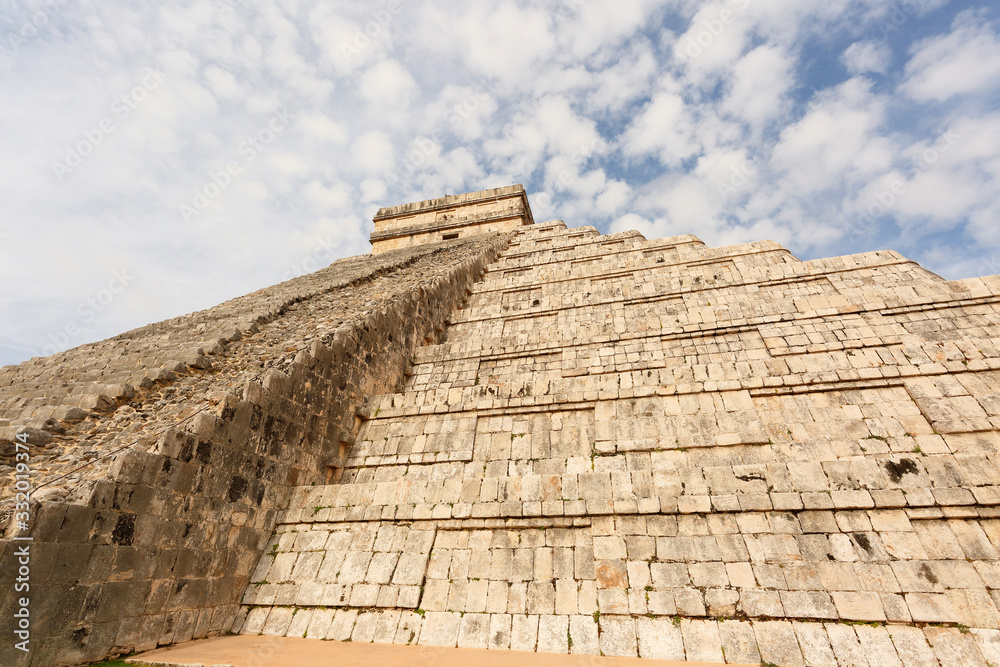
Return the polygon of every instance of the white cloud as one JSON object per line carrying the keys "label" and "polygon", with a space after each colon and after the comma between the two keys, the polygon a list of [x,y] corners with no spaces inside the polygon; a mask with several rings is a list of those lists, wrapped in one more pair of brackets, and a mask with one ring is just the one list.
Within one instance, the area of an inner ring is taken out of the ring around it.
{"label": "white cloud", "polygon": [[389,59],[379,62],[363,73],[359,88],[362,95],[370,104],[377,106],[386,106],[396,109],[407,106],[412,95],[416,92],[417,84],[408,71],[397,61]]}
{"label": "white cloud", "polygon": [[623,136],[623,148],[626,155],[635,156],[656,155],[663,166],[676,167],[683,160],[695,154],[699,149],[691,114],[681,96],[670,92],[662,92],[655,95],[632,122]]}
{"label": "white cloud", "polygon": [[970,94],[984,94],[1000,86],[1000,39],[993,24],[984,22],[984,11],[969,10],[956,17],[950,34],[928,38],[914,45],[911,59],[906,66],[907,78],[902,87],[905,92],[918,101],[945,101],[957,95]]}
{"label": "white cloud", "polygon": [[351,194],[350,187],[345,183],[336,183],[326,186],[315,179],[306,184],[302,191],[304,198],[315,207],[317,211],[329,214],[342,212],[348,208],[351,200]]}
{"label": "white cloud", "polygon": [[215,66],[211,66],[205,69],[204,74],[210,88],[217,97],[225,99],[235,99],[243,96],[243,89],[231,72],[225,70]]}
{"label": "white cloud", "polygon": [[717,73],[731,68],[743,52],[749,39],[752,23],[746,10],[750,3],[710,2],[701,5],[691,21],[688,30],[677,39],[673,49],[673,54],[676,61],[683,64],[685,71],[685,79],[693,86],[700,88],[710,85]]}
{"label": "white cloud", "polygon": [[773,164],[783,172],[788,182],[804,192],[823,190],[842,185],[848,180],[860,178],[887,167],[891,158],[891,149],[880,133],[885,114],[885,100],[872,92],[868,82],[856,78],[818,96],[802,119],[782,131],[780,139],[773,151]]}
{"label": "white cloud", "polygon": [[385,182],[380,179],[370,178],[362,181],[360,185],[361,195],[361,201],[365,203],[377,203],[383,200],[387,193],[387,188]]}
{"label": "white cloud", "polygon": [[748,53],[737,62],[732,71],[731,86],[723,106],[726,112],[745,121],[756,131],[762,131],[766,125],[777,118],[789,105],[788,93],[795,82],[794,70],[795,60],[780,48],[772,46],[761,46]]}
{"label": "white cloud", "polygon": [[432,198],[448,194],[454,194],[496,186],[500,184],[488,184],[483,181],[485,174],[474,155],[465,146],[448,151],[442,151],[439,145],[426,154],[423,162],[406,177],[407,202]]}
{"label": "white cloud", "polygon": [[[581,2],[574,0],[559,2],[561,10],[560,16],[564,16],[572,29],[565,32],[572,54],[577,58],[583,58],[608,45],[616,45],[621,39],[634,36],[635,31],[648,25],[652,13],[658,9],[659,3],[654,0],[616,0],[616,2]],[[615,49],[619,55],[621,50]]]}
{"label": "white cloud", "polygon": [[[321,50],[324,64],[341,74],[353,71],[371,62],[379,57],[383,39],[387,37],[384,33],[376,35],[375,40],[364,33],[363,22],[356,22],[350,18],[336,13],[333,5],[318,2],[308,10],[307,27],[312,40]],[[344,11],[345,5],[337,5],[336,10]]]}
{"label": "white cloud", "polygon": [[997,203],[1000,199],[1000,114],[994,113],[985,116],[965,117],[957,120],[938,136],[920,141],[908,147],[902,154],[905,161],[899,170],[888,175],[869,189],[869,196],[886,201],[892,193],[892,207],[901,226],[913,232],[934,232],[952,229],[966,218],[970,220],[970,232],[973,238],[994,246],[1000,238],[997,231]]}
{"label": "white cloud", "polygon": [[770,240],[786,246],[793,246],[799,240],[793,232],[786,226],[770,219],[760,219],[747,226],[734,226],[723,229],[713,237],[712,243],[719,245],[732,245],[759,241]]}
{"label": "white cloud", "polygon": [[657,226],[651,221],[635,213],[628,213],[614,220],[609,227],[609,233],[616,233],[626,231],[635,230],[641,233],[648,239],[653,239],[657,238],[656,233]]}
{"label": "white cloud", "polygon": [[681,177],[658,198],[658,204],[673,223],[687,229],[698,230],[699,235],[717,226],[720,206],[717,193],[706,180],[696,175],[687,175]]}
{"label": "white cloud", "polygon": [[604,149],[604,142],[597,131],[595,122],[579,115],[572,108],[569,100],[563,97],[552,96],[541,99],[535,114],[535,122],[546,138],[553,151],[570,157],[574,161],[585,160]]}
{"label": "white cloud", "polygon": [[520,174],[525,180],[540,167],[547,143],[547,137],[536,124],[522,117],[516,124],[508,124],[499,137],[485,139],[483,146],[488,155],[492,157],[491,166],[496,170],[503,170],[515,177]]}
{"label": "white cloud", "polygon": [[645,38],[634,39],[628,51],[619,50],[616,54],[616,58],[607,68],[594,72],[587,72],[588,82],[594,89],[586,97],[586,108],[601,112],[621,113],[625,108],[637,100],[649,95],[657,74],[658,64],[651,44]]}
{"label": "white cloud", "polygon": [[755,185],[759,177],[760,167],[747,153],[744,149],[722,148],[706,154],[698,163],[695,172],[708,182],[714,184],[715,193],[713,198],[729,204],[734,200],[741,200],[745,198],[749,189]]}
{"label": "white cloud", "polygon": [[516,82],[523,78],[524,73],[530,71],[534,64],[551,53],[556,43],[552,29],[552,16],[541,8],[525,7],[510,0],[506,0],[496,5],[483,3],[454,3],[446,9],[429,2],[420,7],[420,22],[414,27],[414,36],[422,46],[432,51],[443,53],[466,64],[472,72],[502,80]]}
{"label": "white cloud", "polygon": [[348,138],[346,129],[344,124],[333,119],[328,114],[316,111],[310,111],[300,115],[298,119],[298,125],[311,141],[322,142],[327,142],[338,145],[346,143]]}
{"label": "white cloud", "polygon": [[598,211],[604,214],[609,215],[621,210],[628,205],[632,198],[632,191],[630,186],[626,182],[618,180],[613,180],[608,182],[602,193],[596,197],[595,204]]}
{"label": "white cloud", "polygon": [[366,173],[373,174],[383,173],[390,170],[394,167],[395,155],[395,144],[387,133],[375,129],[359,136],[352,146],[353,163]]}
{"label": "white cloud", "polygon": [[497,100],[488,81],[482,81],[472,85],[445,84],[436,100],[426,106],[426,118],[428,123],[440,132],[450,132],[463,141],[474,141],[483,137],[492,118],[498,108]]}
{"label": "white cloud", "polygon": [[881,74],[885,74],[888,70],[891,59],[891,49],[883,42],[865,41],[852,43],[844,52],[841,57],[842,62],[850,74],[857,75],[871,72]]}
{"label": "white cloud", "polygon": [[[0,54],[0,85],[15,104],[0,105],[0,196],[6,215],[0,222],[0,281],[20,286],[0,300],[4,322],[19,323],[0,332],[0,361],[16,360],[60,326],[120,263],[141,268],[141,277],[87,332],[93,338],[219,303],[346,254],[367,252],[372,213],[380,206],[518,182],[526,184],[537,219],[562,218],[571,226],[594,225],[604,232],[637,228],[651,238],[694,232],[710,244],[772,238],[814,257],[890,246],[933,262],[939,271],[974,272],[987,258],[1000,256],[1000,122],[995,111],[998,30],[988,10],[963,14],[944,0],[922,0],[919,11],[879,0],[624,0],[618,3],[569,0],[505,0],[492,4],[439,0],[376,4],[262,0],[222,12],[218,0],[192,0],[180,7],[66,2],[37,37]],[[125,118],[114,116],[111,105],[140,82],[146,67],[164,72],[163,83]],[[61,182],[51,166],[86,140],[105,117],[116,124]],[[178,210],[232,163],[238,171],[198,215],[186,223]],[[905,189],[868,228],[857,221],[897,179]],[[295,117],[273,140],[264,130],[282,108]],[[959,137],[934,160],[923,157],[949,129]],[[910,53],[909,64],[891,58],[891,52]],[[23,285],[26,274],[46,277]]]}

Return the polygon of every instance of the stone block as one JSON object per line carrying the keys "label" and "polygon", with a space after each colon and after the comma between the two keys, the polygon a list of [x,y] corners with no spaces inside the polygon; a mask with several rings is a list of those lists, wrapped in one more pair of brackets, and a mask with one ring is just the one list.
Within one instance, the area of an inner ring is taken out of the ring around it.
{"label": "stone block", "polygon": [[639,657],[649,659],[670,660],[681,661],[685,660],[684,641],[680,626],[671,619],[665,618],[648,618],[642,617],[635,620]]}
{"label": "stone block", "polygon": [[718,622],[718,628],[722,651],[727,662],[734,663],[758,664],[761,660],[753,628],[749,622],[732,620],[727,620]]}
{"label": "stone block", "polygon": [[458,639],[458,646],[461,648],[473,648],[484,649],[488,647],[489,639],[490,619],[490,615],[478,613],[468,613],[461,617],[460,633]]}
{"label": "stone block", "polygon": [[914,622],[937,623],[957,623],[958,619],[950,601],[946,595],[934,593],[906,593],[904,597],[912,618]]}
{"label": "stone block", "polygon": [[857,591],[858,592],[834,591],[831,595],[838,614],[841,619],[860,621],[886,621],[886,615],[883,609],[881,598],[877,593]]}
{"label": "stone block", "polygon": [[792,623],[785,621],[765,621],[754,623],[755,638],[763,661],[780,665],[801,666],[805,664]]}
{"label": "stone block", "polygon": [[425,614],[423,627],[420,634],[419,643],[423,645],[446,647],[457,647],[461,626],[461,617],[458,613],[446,612],[433,612],[429,611]]}
{"label": "stone block", "polygon": [[785,616],[796,618],[837,619],[839,614],[830,599],[830,595],[824,592],[816,591],[780,591],[780,597]]}
{"label": "stone block", "polygon": [[511,633],[510,649],[516,651],[535,651],[538,641],[539,617],[535,615],[514,614],[511,618],[512,622]]}

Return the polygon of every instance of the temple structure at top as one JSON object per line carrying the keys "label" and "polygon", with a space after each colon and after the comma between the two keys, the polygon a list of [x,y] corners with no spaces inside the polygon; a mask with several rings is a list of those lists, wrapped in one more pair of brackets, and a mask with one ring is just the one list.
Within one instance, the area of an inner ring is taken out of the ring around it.
{"label": "temple structure at top", "polygon": [[514,185],[459,195],[451,195],[435,199],[380,209],[374,218],[374,231],[371,236],[372,254],[434,242],[465,238],[472,235],[494,232],[513,232],[525,225],[533,224],[533,218],[523,185]]}

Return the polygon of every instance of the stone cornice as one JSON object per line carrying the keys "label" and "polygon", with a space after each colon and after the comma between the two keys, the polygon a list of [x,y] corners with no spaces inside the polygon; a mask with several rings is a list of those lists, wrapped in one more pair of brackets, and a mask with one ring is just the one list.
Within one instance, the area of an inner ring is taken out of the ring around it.
{"label": "stone cornice", "polygon": [[451,195],[439,198],[390,207],[381,208],[372,220],[378,222],[384,220],[418,213],[435,212],[481,203],[517,197],[521,200],[526,217],[531,225],[533,220],[526,194],[522,185],[512,185],[505,187],[458,195]]}

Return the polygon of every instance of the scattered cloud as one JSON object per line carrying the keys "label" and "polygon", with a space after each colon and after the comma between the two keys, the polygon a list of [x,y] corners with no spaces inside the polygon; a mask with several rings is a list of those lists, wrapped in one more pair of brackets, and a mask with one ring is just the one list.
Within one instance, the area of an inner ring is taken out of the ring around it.
{"label": "scattered cloud", "polygon": [[881,133],[885,114],[885,100],[871,90],[870,84],[864,79],[853,78],[834,88],[824,91],[816,96],[801,119],[783,129],[773,149],[773,165],[796,190],[803,194],[827,190],[862,179],[887,166],[892,153]]}
{"label": "scattered cloud", "polygon": [[986,10],[966,10],[956,17],[948,34],[930,37],[915,43],[911,49],[912,57],[906,66],[906,80],[902,89],[915,100],[941,102],[958,95],[981,94],[1000,88],[1000,37],[995,24],[986,20]]}
{"label": "scattered cloud", "polygon": [[394,109],[405,108],[417,89],[417,83],[402,64],[394,60],[386,59],[374,65],[362,75],[359,87],[360,93],[367,102],[376,107],[388,107]]}
{"label": "scattered cloud", "polygon": [[664,167],[677,167],[684,160],[697,153],[700,148],[695,132],[695,123],[691,112],[682,96],[674,92],[663,91],[656,94],[637,114],[623,135],[623,151],[627,156],[640,157],[653,154]]}
{"label": "scattered cloud", "polygon": [[731,78],[730,88],[722,106],[727,113],[745,122],[747,126],[759,131],[765,129],[787,109],[790,103],[789,92],[795,85],[794,58],[777,47],[765,45],[750,51],[735,64]]}
{"label": "scattered cloud", "polygon": [[849,73],[853,75],[860,75],[868,73],[886,74],[891,62],[891,51],[884,42],[872,41],[864,41],[851,44],[841,56],[841,60]]}
{"label": "scattered cloud", "polygon": [[351,157],[353,162],[363,173],[376,175],[393,169],[395,161],[396,147],[391,137],[385,132],[378,130],[371,130],[359,136],[354,143],[352,147]]}
{"label": "scattered cloud", "polygon": [[[0,280],[20,286],[1,299],[0,363],[17,362],[59,344],[74,345],[204,307],[325,265],[337,257],[367,252],[371,217],[380,206],[512,183],[525,183],[537,220],[561,218],[572,226],[593,225],[603,232],[637,229],[649,238],[694,233],[712,245],[772,238],[806,259],[892,246],[950,279],[994,271],[1000,251],[1000,16],[993,5],[965,0],[619,0],[503,0],[492,5],[443,0],[354,3],[193,0],[181,6],[48,3],[43,25],[31,27],[37,16],[15,8],[0,17],[0,84],[13,103],[1,106],[0,198],[5,214],[0,236]],[[79,306],[105,289],[124,266],[130,273],[127,288],[80,321]]]}

